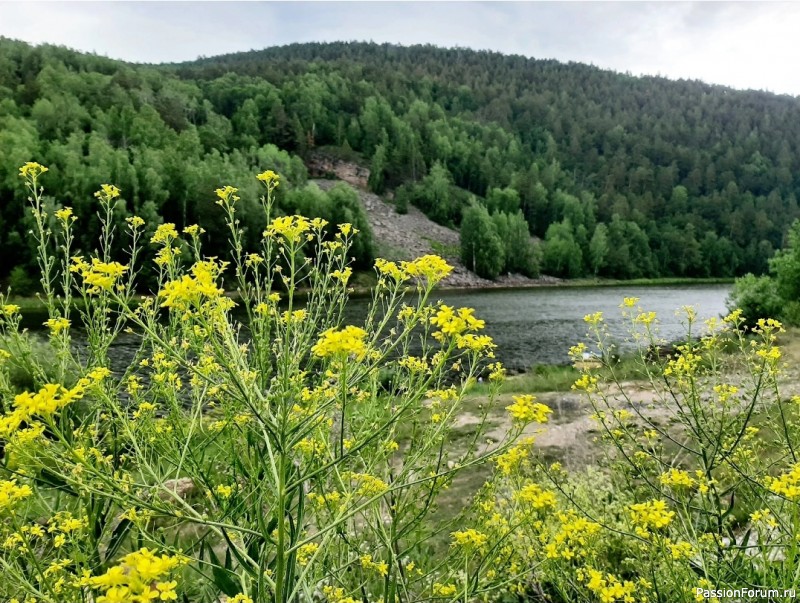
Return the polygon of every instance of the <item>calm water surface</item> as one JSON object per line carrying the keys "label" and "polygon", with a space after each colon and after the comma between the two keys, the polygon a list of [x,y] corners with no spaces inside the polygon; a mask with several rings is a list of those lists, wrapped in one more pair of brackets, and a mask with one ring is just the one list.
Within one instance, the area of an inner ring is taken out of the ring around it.
{"label": "calm water surface", "polygon": [[[623,349],[630,348],[631,344],[625,341],[625,332],[620,307],[623,297],[640,297],[639,305],[646,311],[654,311],[658,314],[660,336],[667,340],[676,340],[685,334],[685,327],[676,313],[682,306],[693,305],[698,315],[698,321],[727,314],[725,301],[731,289],[731,285],[694,285],[686,286],[538,288],[530,289],[441,292],[435,297],[452,306],[474,308],[478,317],[486,321],[485,333],[493,337],[498,346],[497,356],[509,369],[526,370],[536,364],[565,364],[569,362],[567,354],[569,347],[581,341],[586,341],[587,325],[583,319],[586,314],[602,311],[615,343]],[[353,300],[348,318],[355,321],[357,316],[365,314],[367,300]]]}
{"label": "calm water surface", "polygon": [[[496,354],[507,368],[518,371],[525,370],[537,364],[565,364],[569,362],[567,349],[580,341],[587,341],[587,326],[583,319],[586,314],[602,311],[615,343],[622,349],[629,349],[632,344],[626,340],[620,307],[623,297],[639,297],[642,310],[658,312],[660,336],[667,340],[676,340],[686,333],[676,311],[684,305],[695,306],[699,320],[726,314],[725,301],[731,285],[699,285],[694,286],[551,288],[442,292],[432,297],[452,306],[474,308],[478,317],[486,321],[485,333],[493,337],[498,346]],[[138,345],[138,337],[123,334],[111,347],[111,369],[122,373],[132,360]],[[345,319],[348,324],[360,324],[366,314],[368,298],[353,298],[348,307]],[[76,331],[75,343],[81,347],[80,336]]]}

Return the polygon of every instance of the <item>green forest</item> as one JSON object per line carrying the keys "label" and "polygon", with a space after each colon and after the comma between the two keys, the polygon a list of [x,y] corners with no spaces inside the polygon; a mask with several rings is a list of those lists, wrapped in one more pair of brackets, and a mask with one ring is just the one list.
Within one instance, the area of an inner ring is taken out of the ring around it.
{"label": "green forest", "polygon": [[[32,159],[50,167],[44,184],[57,196],[47,199],[53,208],[70,205],[81,220],[76,245],[85,252],[95,248],[99,229],[92,193],[107,181],[123,190],[116,219],[139,214],[153,231],[160,222],[205,225],[209,252],[223,254],[227,244],[222,211],[213,201],[215,187],[238,186],[243,205],[239,215],[249,237],[258,238],[263,223],[254,172],[274,168],[284,179],[277,200],[278,211],[352,222],[363,234],[354,251],[359,267],[369,268],[375,254],[366,217],[355,191],[343,184],[327,192],[307,183],[305,161],[313,151],[356,160],[370,169],[369,187],[378,194],[391,193],[400,213],[412,204],[440,223],[462,229],[462,257],[467,265],[488,278],[508,271],[534,275],[540,271],[560,277],[728,277],[768,271],[770,258],[784,246],[790,224],[799,216],[800,172],[800,100],[792,97],[654,77],[635,77],[578,64],[432,46],[404,47],[366,43],[299,44],[169,65],[136,65],[53,46],[37,46],[0,38],[0,232],[0,278],[22,292],[35,262],[17,167]],[[541,241],[534,251],[526,233]]]}

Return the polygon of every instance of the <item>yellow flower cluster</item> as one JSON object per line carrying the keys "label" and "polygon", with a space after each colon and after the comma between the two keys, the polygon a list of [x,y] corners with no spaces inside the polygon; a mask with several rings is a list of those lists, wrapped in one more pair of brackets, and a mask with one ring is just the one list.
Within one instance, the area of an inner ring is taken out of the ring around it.
{"label": "yellow flower cluster", "polygon": [[614,574],[604,574],[597,570],[589,568],[585,574],[587,588],[597,596],[601,603],[613,603],[617,602],[632,603],[635,601],[636,586],[634,582],[630,581],[620,581]]}
{"label": "yellow flower cluster", "polygon": [[512,447],[504,453],[495,458],[495,462],[502,475],[510,475],[519,469],[526,461],[529,455],[528,448],[531,442],[526,442]]}
{"label": "yellow flower cluster", "polygon": [[661,484],[672,488],[679,489],[683,488],[690,489],[694,487],[696,483],[687,471],[674,468],[672,468],[660,475],[659,480]]}
{"label": "yellow flower cluster", "polygon": [[667,503],[663,500],[653,500],[642,503],[634,504],[629,507],[631,520],[635,527],[636,534],[647,539],[650,535],[650,530],[658,530],[667,527],[675,516],[675,512],[667,510]]}
{"label": "yellow flower cluster", "polygon": [[36,415],[45,416],[51,415],[73,401],[81,398],[83,394],[83,388],[77,388],[74,390],[68,390],[62,386],[57,384],[47,384],[36,393],[28,392],[24,392],[16,396],[14,402],[14,407],[20,411],[26,419]]}
{"label": "yellow flower cluster", "polygon": [[0,513],[12,508],[20,501],[30,497],[33,493],[32,489],[27,485],[18,486],[16,479],[0,481]]}
{"label": "yellow flower cluster", "polygon": [[467,349],[476,352],[487,352],[486,357],[493,358],[494,356],[492,350],[497,347],[492,338],[487,335],[477,335],[472,333],[456,337],[457,348],[462,349]]}
{"label": "yellow flower cluster", "polygon": [[146,547],[125,556],[119,564],[108,569],[105,574],[90,578],[88,584],[106,592],[96,599],[97,603],[146,603],[152,601],[171,601],[177,599],[176,581],[166,581],[170,572],[183,563],[182,557],[164,555],[158,556]]}
{"label": "yellow flower cluster", "polygon": [[26,392],[16,395],[13,404],[14,409],[0,417],[0,438],[7,438],[25,421],[33,428],[39,425],[31,420],[38,416],[50,416],[68,404],[82,398],[87,387],[107,377],[110,373],[109,369],[98,368],[89,372],[86,377],[79,379],[75,386],[69,389],[57,384],[46,384],[36,393]]}
{"label": "yellow flower cluster", "polygon": [[588,393],[596,392],[597,388],[598,378],[587,373],[583,373],[573,384],[570,389],[577,390],[582,390]]}
{"label": "yellow flower cluster", "polygon": [[114,185],[108,184],[102,184],[100,190],[94,193],[95,197],[102,200],[110,201],[119,197],[121,192],[119,188]]}
{"label": "yellow flower cluster", "polygon": [[436,313],[430,320],[431,324],[440,328],[441,330],[434,333],[433,336],[440,340],[445,336],[457,336],[462,335],[470,331],[477,331],[483,329],[485,325],[485,321],[475,318],[473,308],[459,308],[457,311],[452,307],[442,304],[438,309]]}
{"label": "yellow flower cluster", "polygon": [[361,556],[360,560],[361,566],[365,569],[374,571],[384,577],[388,575],[389,566],[387,562],[383,561],[375,562],[371,554],[366,554]]}
{"label": "yellow flower cluster", "polygon": [[770,528],[774,528],[778,526],[777,522],[769,509],[761,509],[755,511],[750,515],[750,519],[754,524],[758,524],[763,523]]}
{"label": "yellow flower cluster", "polygon": [[346,595],[344,589],[340,587],[325,586],[323,589],[323,593],[330,603],[360,603],[352,597]]}
{"label": "yellow flower cluster", "polygon": [[58,210],[55,213],[56,218],[62,222],[66,223],[70,221],[74,221],[78,219],[73,215],[73,211],[71,207],[65,207]]}
{"label": "yellow flower cluster", "polygon": [[128,270],[128,266],[115,262],[103,262],[97,258],[93,258],[91,264],[85,263],[81,257],[75,257],[71,259],[73,263],[70,267],[71,272],[79,272],[84,281],[84,284],[88,286],[88,293],[92,294],[96,294],[103,290],[109,291],[120,277]]}
{"label": "yellow flower cluster", "polygon": [[560,523],[559,529],[555,534],[552,541],[546,545],[545,552],[548,559],[562,558],[568,560],[578,557],[585,557],[589,549],[589,539],[601,530],[601,525],[578,516],[574,511],[570,510],[564,513],[559,513],[557,518]]}
{"label": "yellow flower cluster", "polygon": [[695,553],[694,549],[690,543],[683,541],[675,543],[669,543],[668,546],[669,547],[672,559],[677,560],[687,559],[693,556]]}
{"label": "yellow flower cluster", "polygon": [[127,218],[126,217],[126,221],[133,230],[135,230],[144,226],[145,222],[141,217],[137,216],[132,216]]}
{"label": "yellow flower cluster", "polygon": [[276,217],[267,228],[264,234],[266,236],[272,236],[279,235],[285,238],[288,242],[295,243],[301,240],[304,236],[312,227],[312,222],[300,215]]}
{"label": "yellow flower cluster", "polygon": [[347,267],[343,270],[338,269],[331,272],[331,277],[338,280],[343,284],[346,285],[348,281],[352,274],[352,268]]}
{"label": "yellow flower cluster", "polygon": [[311,349],[312,353],[318,357],[322,358],[334,356],[354,356],[358,359],[363,358],[367,350],[366,341],[367,333],[364,329],[351,325],[339,330],[332,327],[321,334],[317,342]]}
{"label": "yellow flower cluster", "polygon": [[410,278],[419,278],[424,279],[430,284],[436,284],[448,276],[452,272],[453,267],[447,263],[444,259],[437,255],[426,255],[409,262],[405,261],[401,262],[401,269],[405,277]]}
{"label": "yellow flower cluster", "polygon": [[528,423],[532,422],[541,423],[546,423],[548,420],[548,415],[552,413],[552,410],[544,404],[535,402],[536,399],[534,395],[526,394],[527,395],[513,396],[514,403],[506,407],[506,409],[516,421],[523,423]]}
{"label": "yellow flower cluster", "polygon": [[48,168],[36,162],[26,162],[23,166],[19,168],[19,173],[20,177],[28,179],[35,179],[42,174],[48,171]]}
{"label": "yellow flower cluster", "polygon": [[348,476],[351,480],[356,481],[358,485],[356,491],[357,496],[370,497],[377,496],[386,492],[389,488],[388,484],[381,479],[369,474],[361,473],[350,473]]}
{"label": "yellow flower cluster", "polygon": [[787,472],[776,478],[768,477],[766,481],[769,488],[773,493],[780,495],[791,501],[796,501],[800,500],[800,463],[797,463]]}
{"label": "yellow flower cluster", "polygon": [[71,323],[68,319],[61,317],[57,318],[53,318],[49,319],[43,323],[52,333],[57,334],[65,330],[69,329]]}
{"label": "yellow flower cluster", "polygon": [[588,314],[584,316],[584,321],[592,327],[597,327],[603,320],[603,312],[598,311],[592,314]]}
{"label": "yellow flower cluster", "polygon": [[401,358],[397,362],[398,366],[405,368],[411,373],[425,373],[430,369],[426,358],[420,358],[413,356],[406,356]]}
{"label": "yellow flower cluster", "polygon": [[734,396],[739,391],[738,387],[732,385],[722,384],[718,384],[713,387],[713,391],[718,395],[719,402],[724,404]]}
{"label": "yellow flower cluster", "polygon": [[320,548],[319,544],[315,543],[308,543],[299,547],[297,551],[297,559],[298,563],[302,566],[306,566],[319,549]]}
{"label": "yellow flower cluster", "polygon": [[4,304],[0,309],[0,313],[8,317],[11,317],[20,312],[20,306],[13,304]]}
{"label": "yellow flower cluster", "polygon": [[485,547],[488,541],[488,536],[485,534],[470,527],[469,529],[461,531],[457,531],[450,533],[453,539],[452,546],[458,546],[468,550],[479,550]]}
{"label": "yellow flower cluster", "polygon": [[280,184],[280,175],[271,170],[266,170],[255,177],[262,182],[270,189],[278,187]]}
{"label": "yellow flower cluster", "polygon": [[452,584],[443,584],[436,582],[438,583],[434,583],[432,590],[434,596],[447,597],[451,597],[458,592],[456,586]]}
{"label": "yellow flower cluster", "polygon": [[692,352],[685,346],[679,347],[680,353],[676,358],[671,358],[668,362],[663,372],[664,376],[674,376],[679,379],[690,378],[695,375],[702,360],[701,356]]}
{"label": "yellow flower cluster", "polygon": [[634,318],[634,322],[648,327],[655,321],[657,316],[655,312],[651,311],[647,312],[641,312]]}
{"label": "yellow flower cluster", "polygon": [[322,494],[310,493],[307,496],[308,499],[315,507],[320,508],[328,506],[332,506],[333,508],[337,508],[341,499],[341,494],[336,490]]}
{"label": "yellow flower cluster", "polygon": [[191,224],[193,225],[188,226],[183,229],[183,233],[193,238],[205,233],[205,229],[196,224]]}
{"label": "yellow flower cluster", "polygon": [[399,282],[407,279],[402,269],[394,262],[386,260],[382,258],[378,258],[375,262],[375,267],[379,274],[382,276],[388,277]]}
{"label": "yellow flower cluster", "polygon": [[174,223],[165,223],[159,225],[150,240],[151,243],[156,244],[168,244],[179,236],[176,227]]}
{"label": "yellow flower cluster", "polygon": [[549,507],[555,507],[557,501],[555,495],[552,491],[541,488],[538,484],[532,483],[526,485],[515,494],[515,498],[520,502],[525,504],[535,510],[545,509]]}
{"label": "yellow flower cluster", "polygon": [[397,282],[401,282],[411,279],[417,279],[425,281],[429,285],[433,285],[443,280],[452,272],[453,267],[438,255],[424,255],[412,261],[402,261],[399,266],[394,262],[379,258],[375,261],[375,267],[380,276],[389,278]]}
{"label": "yellow flower cluster", "polygon": [[225,264],[219,264],[210,260],[196,262],[191,269],[192,276],[184,275],[178,280],[168,281],[157,295],[165,299],[160,306],[172,308],[178,311],[184,311],[193,306],[200,306],[204,299],[212,300],[220,298],[225,291],[217,285],[216,280],[219,273],[224,270]]}
{"label": "yellow flower cluster", "polygon": [[238,192],[238,188],[236,188],[228,185],[221,188],[215,189],[215,194],[217,195],[218,199],[216,203],[220,205],[231,203],[234,203],[241,198],[234,194]]}

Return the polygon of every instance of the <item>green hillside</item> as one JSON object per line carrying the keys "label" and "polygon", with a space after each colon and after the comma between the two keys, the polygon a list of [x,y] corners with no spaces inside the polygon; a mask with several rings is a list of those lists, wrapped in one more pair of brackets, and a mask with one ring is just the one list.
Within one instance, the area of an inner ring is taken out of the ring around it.
{"label": "green hillside", "polygon": [[[279,202],[282,211],[319,214],[334,221],[351,220],[369,229],[357,198],[348,188],[326,194],[306,185],[305,159],[318,148],[360,161],[371,169],[369,186],[378,193],[393,191],[399,208],[410,202],[441,223],[458,227],[466,215],[464,262],[491,276],[504,271],[543,272],[566,277],[597,275],[618,278],[669,276],[728,276],[764,271],[775,249],[782,247],[787,228],[798,215],[797,197],[800,192],[800,100],[791,97],[660,78],[638,78],[581,65],[466,50],[351,43],[303,44],[204,59],[180,65],[138,66],[55,47],[35,47],[2,38],[0,52],[0,251],[7,260],[0,268],[0,279],[13,267],[32,263],[17,166],[33,159],[51,167],[45,184],[59,195],[53,203],[72,206],[84,225],[78,245],[90,250],[97,236],[91,197],[101,182],[113,181],[124,191],[118,219],[136,213],[150,222],[203,223],[220,253],[225,243],[213,190],[224,183],[239,186],[244,203],[240,217],[256,239],[264,223],[254,199],[258,189],[252,173],[275,167],[286,179]],[[525,225],[544,242],[536,253],[513,253],[528,243],[518,234]],[[368,234],[357,253],[362,267],[371,264],[372,246]],[[493,250],[489,264],[479,261],[476,246]]]}

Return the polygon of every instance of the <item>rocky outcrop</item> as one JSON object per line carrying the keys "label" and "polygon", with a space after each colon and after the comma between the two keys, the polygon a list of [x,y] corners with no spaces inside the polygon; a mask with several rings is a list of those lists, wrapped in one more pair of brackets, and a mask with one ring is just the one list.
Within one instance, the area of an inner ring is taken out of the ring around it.
{"label": "rocky outcrop", "polygon": [[[361,186],[341,178],[355,187],[366,211],[377,247],[379,256],[395,261],[412,259],[427,254],[436,254],[445,258],[455,269],[440,285],[449,288],[488,288],[521,287],[555,283],[560,280],[549,276],[533,279],[520,275],[504,275],[494,281],[483,279],[467,269],[461,261],[459,255],[459,232],[431,221],[417,207],[409,206],[407,214],[398,214],[393,206],[376,195],[368,192]],[[326,165],[337,166],[341,173],[355,177],[359,170],[369,171],[352,164],[330,160]],[[338,181],[317,179],[312,181],[325,191],[331,188]]]}
{"label": "rocky outcrop", "polygon": [[367,214],[380,257],[395,261],[408,260],[427,254],[436,254],[445,258],[455,269],[440,285],[449,288],[488,288],[523,287],[558,283],[560,279],[545,276],[535,279],[516,274],[504,275],[493,281],[481,278],[466,268],[460,259],[459,232],[431,221],[417,207],[409,206],[407,214],[398,214],[392,204],[367,190],[370,171],[364,166],[317,151],[311,154],[306,163],[312,181],[325,191],[340,181],[348,183],[357,191]]}
{"label": "rocky outcrop", "polygon": [[320,153],[312,153],[306,164],[310,178],[335,178],[348,183],[359,189],[366,189],[368,185],[370,170],[365,167]]}

